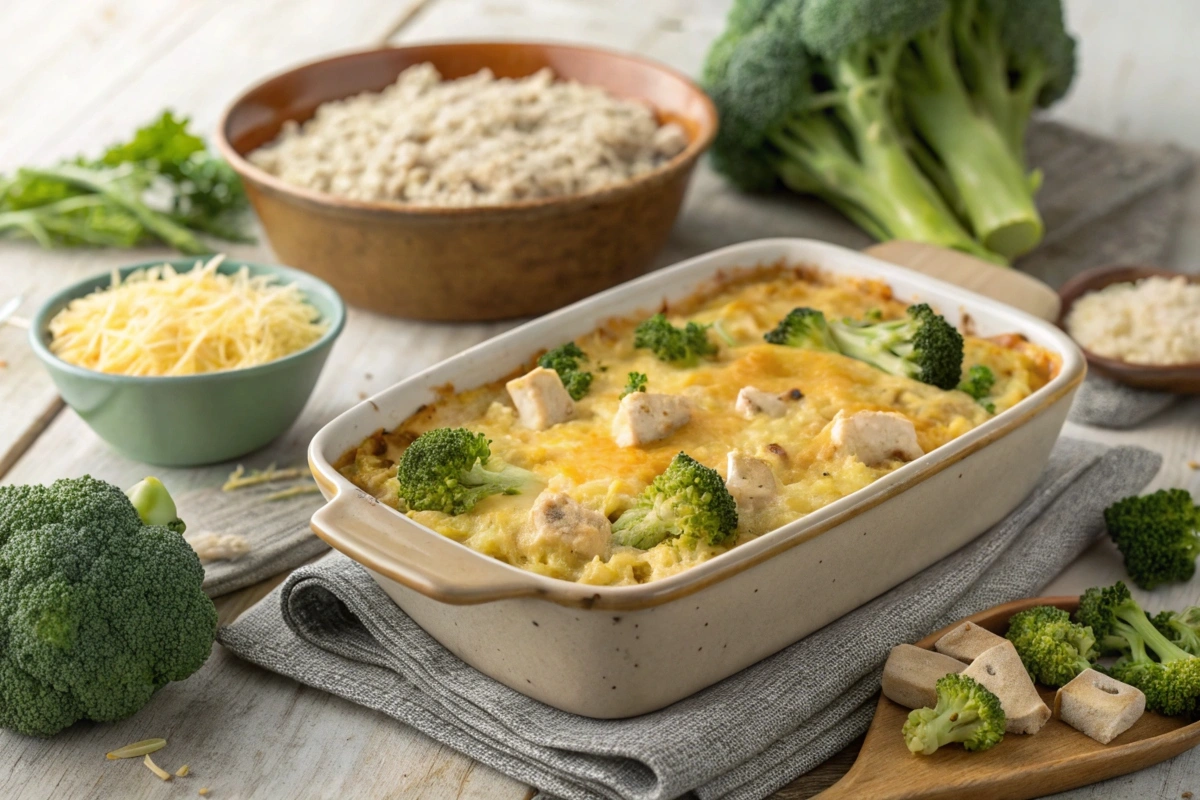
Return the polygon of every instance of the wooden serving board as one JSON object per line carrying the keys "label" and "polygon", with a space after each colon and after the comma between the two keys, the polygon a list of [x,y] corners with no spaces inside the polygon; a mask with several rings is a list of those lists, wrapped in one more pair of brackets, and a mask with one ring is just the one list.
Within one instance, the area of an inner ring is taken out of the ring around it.
{"label": "wooden serving board", "polygon": [[1041,281],[1015,269],[994,265],[969,255],[933,245],[904,241],[891,241],[869,247],[864,252],[873,256],[945,281],[1005,303],[1045,320],[1053,322],[1059,318],[1060,300],[1057,292]]}
{"label": "wooden serving board", "polygon": [[[1176,756],[1200,743],[1200,722],[1188,724],[1185,719],[1146,712],[1134,726],[1107,745],[1102,745],[1053,716],[1036,735],[1009,734],[993,749],[972,754],[955,745],[942,748],[930,756],[913,755],[905,746],[901,732],[910,710],[881,696],[873,720],[856,761],[844,778],[817,796],[823,800],[919,800],[1023,800],[1075,788],[1132,772]],[[1079,606],[1077,597],[1028,598],[1001,605],[966,619],[1003,636],[1011,615],[1036,605],[1053,605],[1072,612]],[[923,639],[917,645],[931,650],[935,641],[961,621]],[[1038,686],[1044,701],[1053,709],[1055,691]]]}

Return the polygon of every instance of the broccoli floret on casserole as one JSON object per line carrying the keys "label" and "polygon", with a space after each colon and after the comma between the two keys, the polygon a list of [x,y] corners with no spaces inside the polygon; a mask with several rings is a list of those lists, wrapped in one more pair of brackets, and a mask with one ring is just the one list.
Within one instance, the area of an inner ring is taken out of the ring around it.
{"label": "broccoli floret on casserole", "polygon": [[966,378],[958,384],[957,389],[967,394],[977,401],[982,407],[990,413],[995,413],[995,405],[987,398],[995,384],[995,375],[987,365],[977,364],[970,367]]}
{"label": "broccoli floret on casserole", "polygon": [[498,470],[487,469],[491,457],[490,442],[486,437],[463,428],[437,428],[422,434],[405,451],[398,465],[396,477],[399,497],[414,511],[433,510],[453,515],[469,512],[483,497],[499,494],[518,494],[536,478],[531,472],[507,465]]}
{"label": "broccoli floret on casserole", "polygon": [[765,334],[763,338],[769,343],[814,350],[839,352],[838,344],[834,341],[826,317],[821,311],[807,307],[795,308],[785,316],[775,328]]}
{"label": "broccoli floret on casserole", "polygon": [[647,550],[670,537],[692,542],[703,541],[716,545],[727,543],[734,538],[738,522],[736,503],[717,471],[705,466],[681,451],[664,472],[655,479],[639,498],[636,505],[622,514],[613,525],[613,534],[618,544]]}
{"label": "broccoli floret on casserole", "polygon": [[676,327],[669,322],[664,314],[659,313],[640,323],[634,331],[634,347],[650,349],[659,360],[681,367],[691,367],[696,365],[702,357],[708,357],[716,354],[717,348],[708,338],[709,326],[690,321],[682,328]]}
{"label": "broccoli floret on casserole", "polygon": [[795,309],[764,337],[768,342],[802,348],[833,351],[864,362],[895,376],[907,377],[947,390],[955,388],[960,382],[965,341],[959,332],[925,303],[909,306],[903,319],[877,322],[845,320],[829,322],[820,311],[806,308]]}
{"label": "broccoli floret on casserole", "polygon": [[556,371],[572,400],[578,401],[588,393],[593,380],[593,373],[580,369],[580,362],[587,361],[588,357],[575,342],[569,342],[542,355],[537,362],[539,366]]}

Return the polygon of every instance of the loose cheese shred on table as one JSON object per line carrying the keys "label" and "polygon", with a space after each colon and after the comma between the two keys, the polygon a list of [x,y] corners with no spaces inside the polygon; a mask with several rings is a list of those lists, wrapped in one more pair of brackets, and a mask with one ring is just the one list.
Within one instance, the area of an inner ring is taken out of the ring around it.
{"label": "loose cheese shred on table", "polygon": [[167,772],[160,767],[151,759],[150,755],[146,755],[143,762],[145,766],[163,781],[170,781],[172,777],[170,773]]}
{"label": "loose cheese shred on table", "polygon": [[281,285],[268,275],[252,276],[245,267],[230,275],[217,272],[223,257],[219,256],[186,272],[177,272],[169,264],[133,272],[122,280],[115,271],[110,286],[73,301],[50,321],[51,352],[69,363],[100,372],[136,376],[179,376],[245,368],[276,360],[307,347],[319,339],[326,329],[317,311],[294,284]]}

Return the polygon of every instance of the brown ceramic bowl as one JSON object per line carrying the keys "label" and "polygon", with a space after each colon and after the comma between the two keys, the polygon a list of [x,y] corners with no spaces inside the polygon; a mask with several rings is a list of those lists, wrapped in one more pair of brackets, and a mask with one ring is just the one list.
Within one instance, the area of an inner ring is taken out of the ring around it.
{"label": "brown ceramic bowl", "polygon": [[[357,52],[302,65],[251,88],[231,105],[220,123],[216,139],[220,151],[240,175],[278,259],[325,279],[352,305],[393,315],[430,320],[486,320],[541,314],[643,273],[664,246],[698,158],[709,147],[718,124],[715,109],[703,91],[680,73],[639,57],[587,47],[532,43],[444,43]],[[290,185],[249,163],[243,156],[275,138],[285,120],[307,121],[321,103],[387,87],[406,67],[425,62],[433,63],[447,80],[489,68],[499,77],[523,77],[547,66],[564,78],[602,87],[612,94],[649,102],[662,120],[681,124],[690,140],[686,149],[660,168],[625,183],[583,195],[471,208],[433,208],[399,203],[355,201]]]}
{"label": "brown ceramic bowl", "polygon": [[[1137,388],[1180,393],[1200,393],[1200,362],[1160,366],[1129,363],[1095,354],[1080,345],[1091,368],[1098,373],[1124,384]],[[1060,288],[1061,314],[1057,324],[1066,331],[1065,322],[1075,301],[1082,296],[1115,283],[1131,282],[1150,277],[1176,277],[1181,275],[1193,283],[1200,283],[1200,277],[1157,268],[1140,266],[1113,266],[1088,270],[1074,277]]]}

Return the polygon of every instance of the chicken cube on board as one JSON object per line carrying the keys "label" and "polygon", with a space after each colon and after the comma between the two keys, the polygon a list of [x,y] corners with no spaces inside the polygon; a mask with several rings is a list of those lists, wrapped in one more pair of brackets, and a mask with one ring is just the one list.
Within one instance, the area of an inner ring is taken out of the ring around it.
{"label": "chicken cube on board", "polygon": [[1006,716],[1006,731],[1010,733],[1035,734],[1040,730],[1051,715],[1051,711],[1042,700],[1037,690],[1012,642],[1003,639],[1003,643],[981,653],[962,673],[971,678],[996,695]]}
{"label": "chicken cube on board", "polygon": [[1146,698],[1141,690],[1092,669],[1086,669],[1068,683],[1059,689],[1055,698],[1055,713],[1067,724],[1102,744],[1107,744],[1131,727],[1144,714]]}
{"label": "chicken cube on board", "polygon": [[899,644],[890,651],[882,676],[882,690],[884,695],[894,702],[908,708],[932,708],[937,705],[936,682],[947,674],[962,672],[967,667],[965,663],[945,655],[909,644]]}
{"label": "chicken cube on board", "polygon": [[544,430],[574,417],[574,402],[565,388],[559,375],[554,370],[538,367],[525,375],[507,382],[506,388],[516,408],[522,425],[533,430]]}

